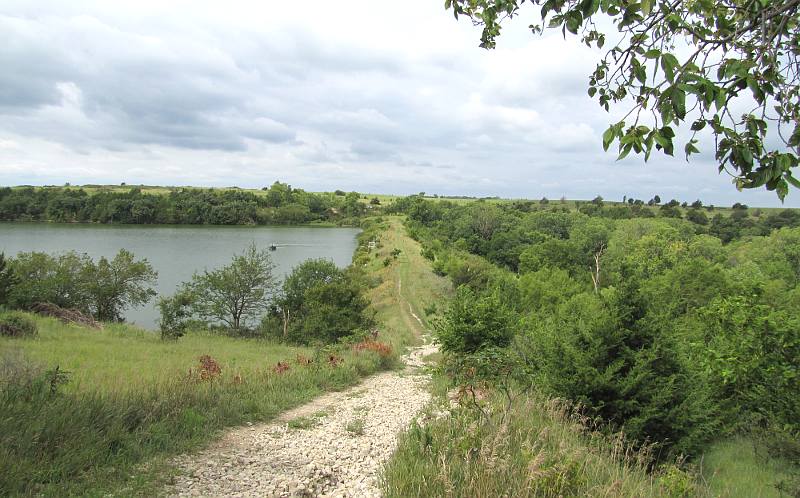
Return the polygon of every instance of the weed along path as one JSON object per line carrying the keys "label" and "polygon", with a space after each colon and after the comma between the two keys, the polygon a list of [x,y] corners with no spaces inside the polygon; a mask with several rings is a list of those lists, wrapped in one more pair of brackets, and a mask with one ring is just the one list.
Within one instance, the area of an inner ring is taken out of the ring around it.
{"label": "weed along path", "polygon": [[382,465],[394,452],[397,438],[430,401],[429,376],[423,369],[426,357],[437,350],[426,340],[424,320],[416,316],[422,303],[439,298],[448,292],[448,284],[431,273],[428,265],[419,255],[419,246],[406,236],[398,220],[392,220],[382,238],[384,252],[399,247],[403,252],[391,267],[375,266],[383,281],[372,297],[380,320],[388,329],[421,339],[426,343],[411,349],[402,359],[405,368],[371,376],[358,385],[345,391],[328,393],[305,405],[287,412],[270,423],[238,428],[228,432],[218,441],[200,453],[185,455],[176,460],[181,473],[165,492],[172,496],[380,497],[378,477]]}

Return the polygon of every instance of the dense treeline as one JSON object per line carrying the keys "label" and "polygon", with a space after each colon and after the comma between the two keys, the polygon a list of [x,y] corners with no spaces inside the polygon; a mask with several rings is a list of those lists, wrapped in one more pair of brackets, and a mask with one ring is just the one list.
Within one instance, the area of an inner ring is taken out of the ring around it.
{"label": "dense treeline", "polygon": [[161,193],[144,193],[141,188],[131,188],[126,191],[52,187],[0,188],[0,221],[41,221],[140,224],[211,224],[216,225],[293,224],[324,221],[339,222],[364,214],[367,208],[356,192],[341,195],[313,194],[280,182],[276,182],[261,194],[250,191],[180,188]]}
{"label": "dense treeline", "polygon": [[[607,231],[614,226],[614,221],[641,218],[657,218],[695,234],[708,234],[726,244],[744,237],[769,235],[775,229],[786,227],[800,227],[800,210],[788,209],[767,213],[736,203],[729,213],[723,213],[718,208],[704,207],[700,201],[682,208],[678,201],[673,200],[658,207],[647,206],[640,201],[620,204],[604,203],[600,197],[588,202],[577,202],[577,211],[570,209],[566,203],[534,201],[520,201],[497,203],[481,201],[465,204],[458,204],[447,201],[428,201],[416,195],[396,200],[388,209],[408,214],[414,222],[436,228],[437,239],[473,254],[479,255],[498,265],[516,271],[533,257],[551,258],[562,262],[563,258],[572,259],[575,264],[585,265],[590,255],[585,254],[575,261],[576,253],[591,251],[591,247],[574,248],[575,243],[592,244],[591,240],[578,240],[592,237],[591,231]],[[534,245],[536,255],[529,253],[523,258],[522,252]],[[574,225],[580,234],[577,238],[568,236]]]}
{"label": "dense treeline", "polygon": [[796,444],[800,423],[800,316],[800,230],[795,210],[754,217],[741,208],[717,223],[732,228],[723,234],[708,225],[670,216],[631,217],[636,207],[589,203],[593,208],[570,212],[557,205],[504,205],[482,202],[460,205],[411,197],[395,203],[395,208],[407,212],[409,233],[423,243],[423,253],[440,273],[448,275],[460,289],[436,330],[450,373],[463,383],[517,388],[532,385],[549,395],[570,399],[613,430],[622,430],[637,443],[656,443],[660,459],[699,454],[708,443],[744,428],[764,427]]}

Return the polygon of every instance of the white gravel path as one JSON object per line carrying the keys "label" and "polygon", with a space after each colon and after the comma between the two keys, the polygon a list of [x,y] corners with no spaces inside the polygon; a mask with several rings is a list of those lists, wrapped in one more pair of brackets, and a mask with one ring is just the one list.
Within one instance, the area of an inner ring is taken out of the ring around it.
{"label": "white gravel path", "polygon": [[[232,430],[213,446],[200,453],[180,457],[176,462],[183,472],[166,492],[172,496],[305,497],[380,497],[377,478],[381,465],[390,457],[395,447],[398,434],[405,430],[429,401],[431,396],[427,388],[429,376],[420,371],[425,356],[436,351],[435,346],[428,344],[412,350],[404,359],[407,366],[403,372],[384,372],[368,378],[362,383],[345,391],[326,394],[308,404],[286,413],[271,423]],[[295,428],[301,421],[310,424],[309,428]]]}

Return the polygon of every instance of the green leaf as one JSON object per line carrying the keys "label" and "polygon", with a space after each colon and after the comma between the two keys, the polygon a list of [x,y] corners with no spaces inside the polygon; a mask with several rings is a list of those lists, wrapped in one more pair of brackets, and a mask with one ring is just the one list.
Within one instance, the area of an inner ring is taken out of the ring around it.
{"label": "green leaf", "polygon": [[724,88],[719,88],[718,92],[715,98],[715,105],[718,112],[721,109],[725,106],[727,99],[727,92]]}
{"label": "green leaf", "polygon": [[686,144],[685,148],[685,152],[686,158],[688,161],[690,155],[694,153],[699,153],[699,150],[695,147],[694,143],[696,143],[696,141],[695,140],[691,140]]}
{"label": "green leaf", "polygon": [[667,125],[672,122],[674,115],[671,104],[666,98],[660,103],[659,109],[662,121],[662,124]]}
{"label": "green leaf", "polygon": [[634,74],[637,79],[640,83],[644,84],[646,81],[646,70],[645,66],[638,66],[634,68]]}
{"label": "green leaf", "polygon": [[673,55],[669,53],[664,53],[661,57],[661,67],[664,72],[665,76],[670,83],[674,82],[675,76],[675,70],[679,65],[677,58]]}
{"label": "green leaf", "polygon": [[617,161],[619,161],[623,159],[628,155],[632,148],[632,144],[628,144],[622,149],[617,159]]}
{"label": "green leaf", "polygon": [[607,151],[615,136],[615,130],[613,124],[605,131],[602,138],[604,151]]}
{"label": "green leaf", "polygon": [[752,93],[755,100],[759,103],[764,103],[765,95],[763,91],[760,87],[758,82],[755,78],[749,77],[746,80],[747,85],[750,89]]}
{"label": "green leaf", "polygon": [[588,90],[588,94],[591,98],[592,97],[596,94],[597,90],[597,88],[595,87],[590,87]]}
{"label": "green leaf", "polygon": [[784,175],[784,177],[790,184],[796,188],[800,188],[800,180],[799,180],[793,176],[790,172],[786,172],[788,173]]}
{"label": "green leaf", "polygon": [[776,186],[776,192],[782,203],[788,193],[788,185],[785,180],[781,179]]}
{"label": "green leaf", "polygon": [[661,51],[657,49],[650,49],[644,54],[647,59],[656,59],[661,55]]}
{"label": "green leaf", "polygon": [[699,131],[703,129],[706,125],[706,121],[701,119],[697,119],[691,126],[691,130],[694,131]]}
{"label": "green leaf", "polygon": [[788,141],[788,145],[791,147],[796,147],[800,146],[800,125],[796,125],[794,130]]}
{"label": "green leaf", "polygon": [[668,138],[663,136],[660,132],[656,131],[654,135],[653,136],[655,141],[662,149],[666,149],[670,147],[671,145],[671,140]]}
{"label": "green leaf", "polygon": [[580,12],[573,10],[568,13],[567,16],[565,25],[567,30],[573,34],[577,34],[578,29],[583,21],[583,18]]}
{"label": "green leaf", "polygon": [[587,18],[597,12],[600,6],[600,0],[583,0],[580,5],[579,9],[580,8],[584,18]]}
{"label": "green leaf", "polygon": [[672,87],[671,95],[672,105],[676,117],[681,120],[685,118],[686,112],[686,96],[684,91],[676,86]]}

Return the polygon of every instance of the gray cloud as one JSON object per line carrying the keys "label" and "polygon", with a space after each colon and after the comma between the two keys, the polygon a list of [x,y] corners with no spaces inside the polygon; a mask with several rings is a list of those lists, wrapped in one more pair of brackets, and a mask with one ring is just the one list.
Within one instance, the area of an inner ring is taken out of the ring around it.
{"label": "gray cloud", "polygon": [[690,165],[680,160],[658,157],[645,166],[638,157],[618,163],[600,148],[600,135],[615,116],[603,112],[586,95],[585,83],[598,54],[556,33],[534,38],[528,34],[523,20],[506,32],[497,51],[477,49],[478,31],[465,21],[458,23],[434,1],[413,0],[401,11],[390,11],[370,0],[354,0],[320,5],[312,11],[293,4],[270,2],[160,2],[145,0],[138,6],[87,0],[63,3],[10,0],[0,11],[0,178],[0,184],[110,182],[260,186],[279,179],[314,190],[339,188],[400,193],[424,191],[446,194],[569,197],[620,196],[704,197],[719,203],[777,204],[771,192],[736,193],[706,154]]}

